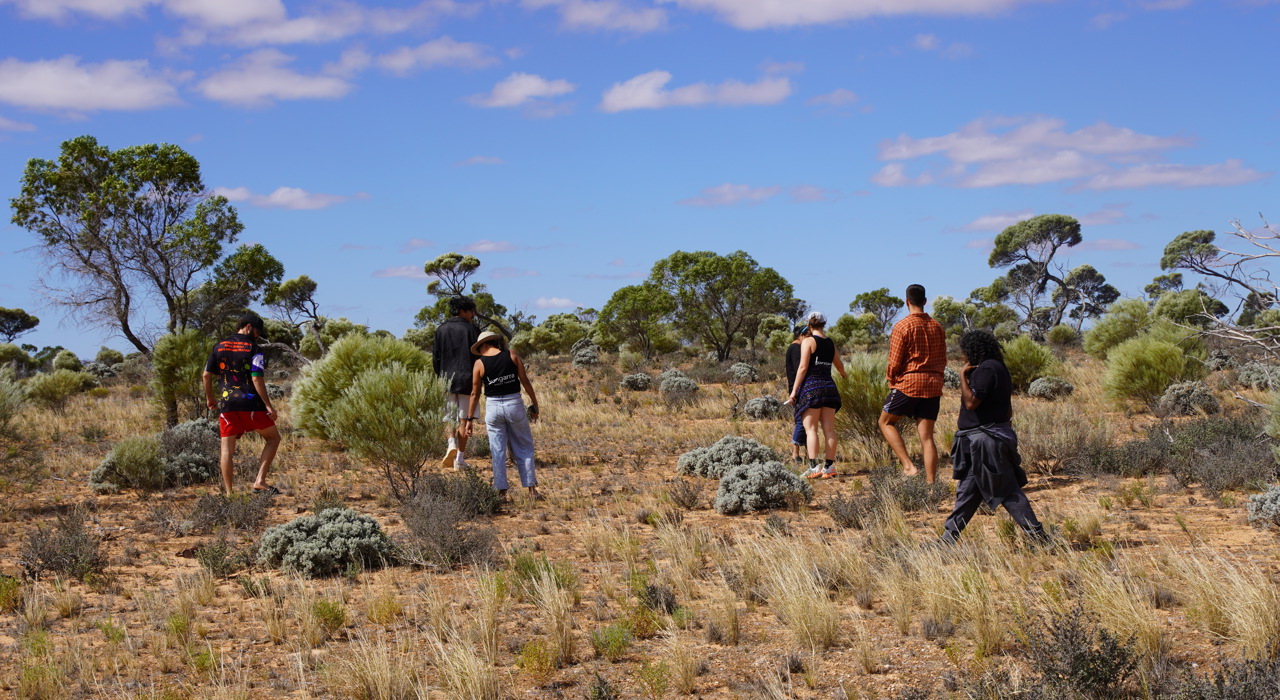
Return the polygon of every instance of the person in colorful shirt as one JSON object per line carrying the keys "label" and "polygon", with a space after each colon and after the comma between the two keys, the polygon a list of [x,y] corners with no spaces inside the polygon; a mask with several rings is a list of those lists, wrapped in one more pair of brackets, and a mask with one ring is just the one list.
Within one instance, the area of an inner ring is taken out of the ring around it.
{"label": "person in colorful shirt", "polygon": [[[215,345],[207,362],[203,376],[207,408],[220,410],[221,457],[220,462],[224,491],[228,496],[233,492],[234,457],[238,438],[248,431],[257,432],[265,442],[259,461],[259,471],[251,489],[260,492],[280,493],[277,489],[267,483],[267,475],[282,439],[275,425],[276,411],[268,395],[265,380],[266,358],[257,341],[265,340],[264,321],[255,314],[247,314],[238,321],[238,331]],[[220,393],[215,396],[213,382],[215,376],[219,379]]]}
{"label": "person in colorful shirt", "polygon": [[927,300],[924,286],[912,283],[906,290],[907,316],[893,326],[890,337],[890,347],[886,371],[890,392],[885,401],[878,423],[881,433],[898,459],[906,476],[916,475],[918,470],[911,460],[897,424],[905,415],[915,419],[922,448],[927,483],[935,483],[938,457],[934,436],[934,428],[939,410],[947,359],[945,330],[923,310]]}

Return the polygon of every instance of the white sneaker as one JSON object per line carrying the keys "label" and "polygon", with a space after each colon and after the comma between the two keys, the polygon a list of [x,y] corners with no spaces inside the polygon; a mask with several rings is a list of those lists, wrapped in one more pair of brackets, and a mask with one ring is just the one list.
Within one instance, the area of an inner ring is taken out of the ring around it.
{"label": "white sneaker", "polygon": [[831,478],[836,477],[837,473],[836,469],[833,464],[832,466],[822,470],[821,474],[821,478]]}
{"label": "white sneaker", "polygon": [[823,472],[822,468],[818,466],[814,466],[804,472],[802,476],[805,478],[812,479],[820,478]]}
{"label": "white sneaker", "polygon": [[465,468],[469,468],[471,465],[467,462],[460,453],[456,458],[453,469],[454,468],[455,471],[459,471]]}
{"label": "white sneaker", "polygon": [[451,465],[456,464],[456,460],[460,459],[459,451],[456,446],[451,445],[442,461],[442,466],[446,468]]}

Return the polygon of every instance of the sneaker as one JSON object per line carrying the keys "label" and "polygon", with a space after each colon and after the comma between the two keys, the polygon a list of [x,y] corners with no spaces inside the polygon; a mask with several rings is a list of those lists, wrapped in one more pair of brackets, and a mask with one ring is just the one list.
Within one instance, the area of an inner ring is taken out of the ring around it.
{"label": "sneaker", "polygon": [[836,469],[833,464],[833,466],[826,468],[821,471],[821,478],[826,479],[833,478],[838,475]]}
{"label": "sneaker", "polygon": [[470,468],[471,465],[466,461],[460,453],[456,458],[455,462],[453,467],[455,471],[460,471],[464,469]]}
{"label": "sneaker", "polygon": [[820,478],[822,477],[823,469],[818,466],[814,466],[804,472],[803,476],[804,478],[813,479]]}
{"label": "sneaker", "polygon": [[442,461],[442,466],[446,468],[451,466],[455,466],[456,461],[459,457],[459,452],[457,446],[450,446],[445,456]]}

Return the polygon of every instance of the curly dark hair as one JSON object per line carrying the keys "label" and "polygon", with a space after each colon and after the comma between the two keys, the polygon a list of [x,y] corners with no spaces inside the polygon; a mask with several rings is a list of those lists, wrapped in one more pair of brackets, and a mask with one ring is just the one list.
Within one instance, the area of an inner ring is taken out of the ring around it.
{"label": "curly dark hair", "polygon": [[476,304],[472,298],[465,296],[454,296],[449,298],[449,309],[451,316],[456,316],[460,313],[466,311],[475,311],[477,308]]}
{"label": "curly dark hair", "polygon": [[972,366],[976,366],[989,359],[995,359],[1003,364],[1003,356],[1000,343],[990,331],[982,329],[976,329],[965,332],[959,340],[959,346],[968,363]]}

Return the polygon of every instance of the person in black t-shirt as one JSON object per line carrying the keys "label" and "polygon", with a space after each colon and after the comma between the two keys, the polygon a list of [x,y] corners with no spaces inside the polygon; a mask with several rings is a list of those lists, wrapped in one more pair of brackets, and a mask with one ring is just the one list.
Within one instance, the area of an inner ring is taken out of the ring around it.
{"label": "person in black t-shirt", "polygon": [[[202,376],[208,409],[218,408],[220,412],[219,424],[221,440],[220,463],[225,494],[231,495],[233,487],[235,448],[240,435],[252,430],[262,436],[265,442],[259,461],[259,471],[252,487],[254,491],[280,493],[275,487],[266,483],[267,474],[282,440],[275,424],[276,411],[268,395],[264,377],[267,359],[256,342],[264,337],[264,322],[255,314],[247,314],[238,321],[238,331],[215,345]],[[215,398],[213,377],[219,377],[220,392]]]}
{"label": "person in black t-shirt", "polygon": [[448,450],[441,464],[446,468],[461,469],[467,466],[464,456],[468,440],[465,424],[476,417],[467,408],[472,388],[472,371],[475,358],[470,349],[480,334],[480,329],[473,323],[477,313],[476,303],[470,297],[454,296],[449,299],[450,318],[437,328],[433,341],[432,360],[435,373],[449,382],[446,422],[448,433]]}
{"label": "person in black t-shirt", "polygon": [[[793,335],[793,341],[787,348],[785,360],[785,367],[788,391],[793,387],[800,363],[803,340],[809,336],[809,330],[807,324],[800,324],[795,327]],[[792,433],[792,459],[798,464],[802,464],[805,459],[801,452],[806,445],[806,432],[802,422],[803,411],[798,408],[794,409],[794,425]]]}
{"label": "person in black t-shirt", "polygon": [[[482,389],[486,398],[485,422],[491,449],[493,486],[505,499],[508,488],[507,471],[507,449],[511,450],[523,486],[527,488],[531,500],[543,500],[538,491],[533,438],[530,423],[537,421],[539,416],[538,398],[520,356],[507,348],[504,336],[488,331],[480,334],[471,351],[476,357],[472,377],[472,392],[469,397],[469,412],[473,414],[478,408]],[[474,419],[466,419],[463,427],[469,435],[474,430]],[[522,401],[521,387],[529,396],[530,403],[527,408]]]}
{"label": "person in black t-shirt", "polygon": [[983,503],[992,509],[1002,505],[1025,533],[1035,541],[1044,542],[1047,537],[1022,488],[1028,481],[1017,450],[1017,435],[1012,426],[1012,381],[1004,363],[1000,343],[988,330],[974,330],[965,333],[958,342],[967,362],[961,373],[961,407],[952,451],[954,479],[958,481],[955,505],[944,526],[943,540],[954,543]]}

